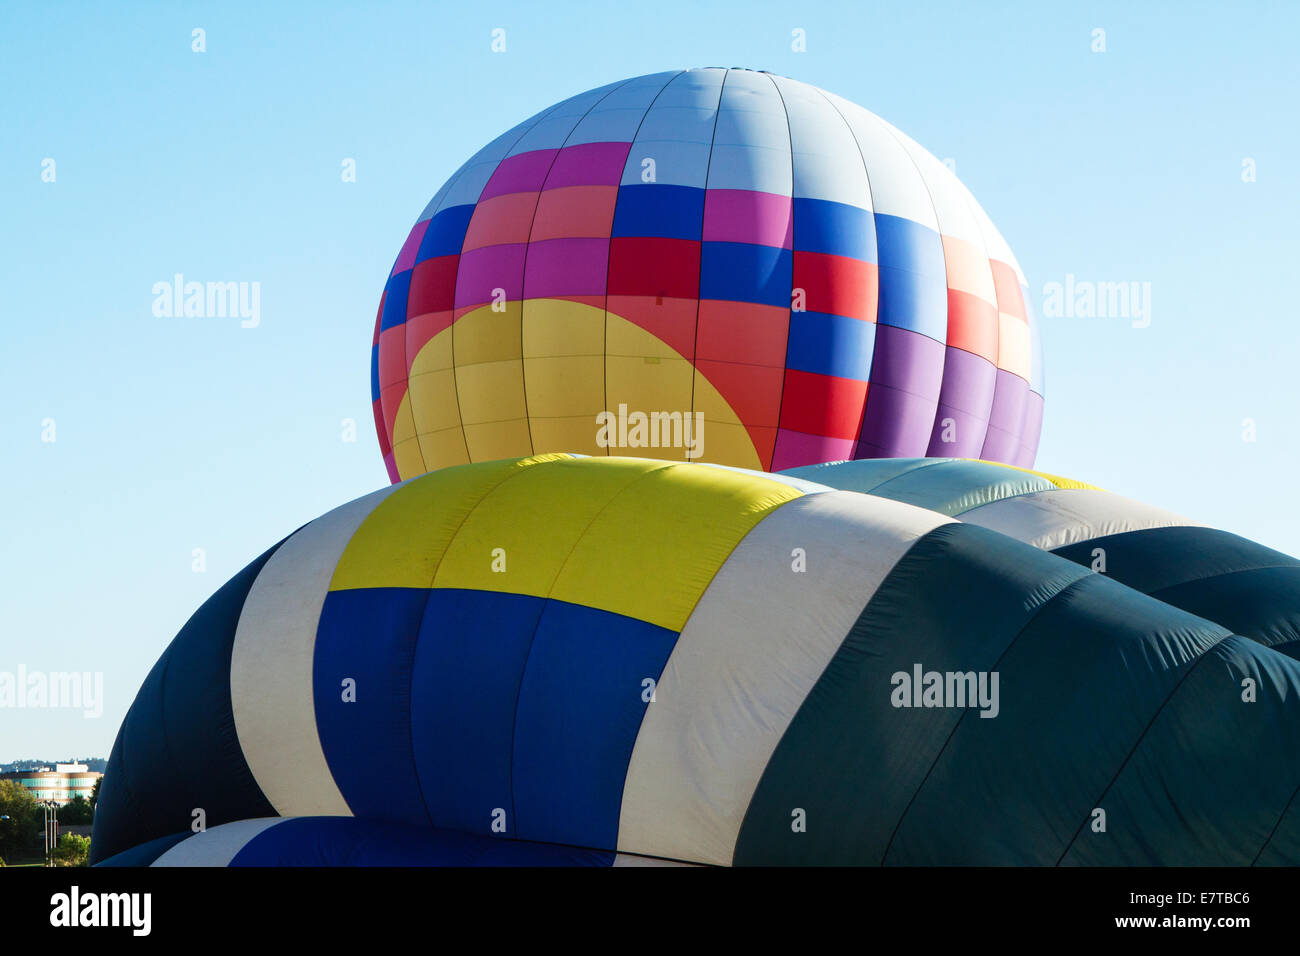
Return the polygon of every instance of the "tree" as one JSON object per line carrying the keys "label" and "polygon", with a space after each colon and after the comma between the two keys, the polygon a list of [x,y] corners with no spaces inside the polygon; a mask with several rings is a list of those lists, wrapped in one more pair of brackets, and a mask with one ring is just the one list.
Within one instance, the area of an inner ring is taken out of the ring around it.
{"label": "tree", "polygon": [[103,779],[102,775],[95,780],[89,801],[93,815],[94,810],[97,805],[97,801],[99,796],[100,788]]}
{"label": "tree", "polygon": [[57,817],[60,824],[66,826],[89,825],[93,820],[93,808],[91,804],[85,797],[78,795],[57,810]]}
{"label": "tree", "polygon": [[39,850],[43,821],[42,813],[34,797],[15,780],[0,780],[0,856],[11,861],[31,851],[35,844]]}
{"label": "tree", "polygon": [[75,834],[66,833],[60,836],[58,843],[52,854],[55,865],[62,866],[78,867],[87,865],[90,843],[88,838]]}

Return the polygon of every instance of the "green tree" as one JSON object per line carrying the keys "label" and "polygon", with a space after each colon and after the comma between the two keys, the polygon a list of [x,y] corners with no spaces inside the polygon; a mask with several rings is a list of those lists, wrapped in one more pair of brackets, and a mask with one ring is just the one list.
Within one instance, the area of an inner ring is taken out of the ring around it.
{"label": "green tree", "polygon": [[75,834],[66,833],[60,836],[58,843],[53,852],[53,862],[58,866],[82,867],[87,865],[90,843],[88,838]]}
{"label": "green tree", "polygon": [[101,776],[96,778],[89,801],[92,811],[92,815],[96,806],[100,791],[100,786],[104,777]]}
{"label": "green tree", "polygon": [[93,817],[93,809],[91,804],[85,797],[78,795],[57,810],[57,817],[60,824],[66,826],[88,825],[92,823]]}
{"label": "green tree", "polygon": [[15,780],[0,780],[0,856],[11,861],[30,853],[34,846],[38,853],[42,830],[42,812],[33,796]]}

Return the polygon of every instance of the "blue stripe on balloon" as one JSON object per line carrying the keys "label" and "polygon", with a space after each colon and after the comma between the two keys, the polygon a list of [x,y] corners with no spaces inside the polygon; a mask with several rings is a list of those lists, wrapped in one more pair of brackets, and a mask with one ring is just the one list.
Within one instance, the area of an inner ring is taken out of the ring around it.
{"label": "blue stripe on balloon", "polygon": [[412,270],[405,270],[390,277],[386,287],[380,326],[381,333],[386,330],[404,324],[406,320],[407,307],[412,274]]}
{"label": "blue stripe on balloon", "polygon": [[791,299],[793,257],[791,250],[761,245],[730,242],[703,242],[701,257],[700,298],[761,304],[789,308]]}
{"label": "blue stripe on balloon", "polygon": [[[354,814],[426,825],[430,822],[420,791],[411,744],[410,717],[411,668],[416,640],[428,593],[425,589],[379,588],[331,591],[326,597],[317,632],[313,669],[313,696],[320,743],[335,781]],[[355,681],[356,702],[343,700],[343,681]]]}
{"label": "blue stripe on balloon", "polygon": [[411,737],[417,771],[432,824],[492,835],[493,812],[504,810],[505,835],[514,835],[511,769],[515,706],[529,650],[545,601],[538,597],[476,590],[440,589],[430,592],[411,673]]}
{"label": "blue stripe on balloon", "polygon": [[514,771],[516,830],[520,838],[601,848],[616,848],[623,787],[633,747],[647,705],[643,681],[658,681],[678,633],[649,623],[596,609],[551,600],[543,612],[525,670],[515,722]]}
{"label": "blue stripe on balloon", "polygon": [[436,830],[384,821],[343,817],[293,817],[260,832],[241,848],[229,863],[231,867],[266,866],[611,866],[616,854],[587,849],[490,838],[448,830]]}
{"label": "blue stripe on balloon", "polygon": [[372,401],[380,399],[379,372],[379,347],[377,343],[372,346],[370,381],[371,380]]}
{"label": "blue stripe on balloon", "polygon": [[877,259],[875,220],[871,211],[847,204],[825,200],[796,197],[793,201],[794,229],[794,248],[798,250],[837,255],[875,263]]}
{"label": "blue stripe on balloon", "polygon": [[873,323],[859,319],[818,312],[791,312],[786,367],[807,372],[867,382],[869,377],[875,338],[875,327]]}
{"label": "blue stripe on balloon", "polygon": [[459,255],[462,249],[464,238],[476,204],[471,203],[452,206],[440,211],[433,216],[421,241],[416,257],[416,264],[431,258],[448,255]]}
{"label": "blue stripe on balloon", "polygon": [[660,237],[699,240],[702,229],[705,195],[705,190],[691,187],[665,184],[639,184],[620,186],[611,234],[615,237]]}

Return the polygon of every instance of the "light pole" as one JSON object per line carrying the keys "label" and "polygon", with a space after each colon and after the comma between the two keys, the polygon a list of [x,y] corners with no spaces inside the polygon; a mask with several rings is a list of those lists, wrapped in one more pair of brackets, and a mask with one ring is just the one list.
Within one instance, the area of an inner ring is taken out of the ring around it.
{"label": "light pole", "polygon": [[53,852],[57,844],[57,812],[58,804],[51,799],[40,804],[44,810],[44,829],[46,860],[46,867],[53,867]]}

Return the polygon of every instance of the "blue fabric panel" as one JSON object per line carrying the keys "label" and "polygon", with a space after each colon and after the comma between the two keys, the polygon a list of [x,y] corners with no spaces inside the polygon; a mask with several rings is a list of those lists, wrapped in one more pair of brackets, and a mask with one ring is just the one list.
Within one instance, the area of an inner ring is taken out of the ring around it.
{"label": "blue fabric panel", "polygon": [[867,382],[869,377],[875,340],[875,324],[864,320],[816,312],[792,312],[787,352],[787,367],[802,371]]}
{"label": "blue fabric panel", "polygon": [[383,821],[343,817],[303,817],[288,819],[265,830],[249,841],[232,859],[231,867],[269,866],[611,866],[615,853],[487,837]]}
{"label": "blue fabric panel", "polygon": [[379,373],[379,347],[377,343],[372,346],[370,372],[370,376],[372,395],[372,402],[380,398]]}
{"label": "blue fabric panel", "polygon": [[755,244],[711,241],[702,243],[700,298],[753,303],[789,308],[791,300],[793,260],[791,250]]}
{"label": "blue fabric panel", "polygon": [[705,189],[665,184],[639,184],[622,186],[618,194],[611,236],[677,238],[699,241],[702,235]]}
{"label": "blue fabric panel", "polygon": [[875,218],[871,211],[855,206],[826,200],[795,197],[793,201],[794,235],[794,246],[796,250],[836,255],[876,263],[877,259]]}
{"label": "blue fabric panel", "polygon": [[947,283],[942,242],[937,232],[907,219],[877,213],[875,217],[879,255],[879,301],[877,322],[923,334],[942,342],[947,340]]}
{"label": "blue fabric panel", "polygon": [[112,867],[148,867],[165,852],[178,843],[194,835],[190,830],[158,838],[136,846],[96,863],[95,866]]}
{"label": "blue fabric panel", "polygon": [[434,257],[460,254],[469,223],[476,204],[463,204],[449,207],[440,211],[433,216],[421,241],[416,257],[416,264]]}
{"label": "blue fabric panel", "polygon": [[635,739],[648,704],[642,699],[644,679],[658,680],[678,634],[658,626],[597,609],[551,600],[543,612],[524,673],[515,725],[514,780],[516,831],[521,838],[607,849],[616,847],[623,786]]}
{"label": "blue fabric panel", "polygon": [[[318,627],[313,666],[314,706],[322,749],[340,791],[355,815],[422,824],[430,822],[421,795],[412,748],[410,724],[411,667],[421,620],[429,593],[426,589],[376,588],[332,591],[326,597]],[[350,678],[356,682],[356,702],[344,702],[342,682]]]}
{"label": "blue fabric panel", "polygon": [[[421,788],[433,825],[500,837],[514,835],[514,811],[511,790],[511,768],[515,710],[524,667],[545,601],[538,597],[474,590],[438,589],[431,592],[421,628],[411,676],[411,736]],[[499,808],[505,811],[505,834],[492,834],[493,812]]]}
{"label": "blue fabric panel", "polygon": [[406,320],[409,294],[413,270],[406,270],[390,277],[386,287],[386,292],[381,319],[381,331],[404,324]]}

